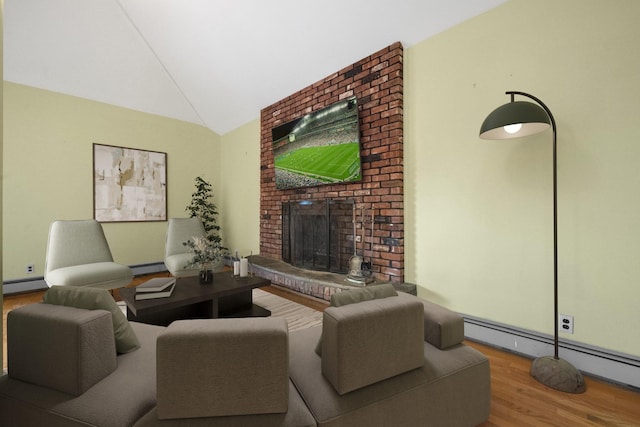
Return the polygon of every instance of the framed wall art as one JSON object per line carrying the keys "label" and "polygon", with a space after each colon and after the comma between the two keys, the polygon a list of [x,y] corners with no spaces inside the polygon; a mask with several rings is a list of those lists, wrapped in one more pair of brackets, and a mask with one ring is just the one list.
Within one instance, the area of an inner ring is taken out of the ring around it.
{"label": "framed wall art", "polygon": [[167,153],[98,144],[93,143],[94,219],[104,222],[167,221]]}

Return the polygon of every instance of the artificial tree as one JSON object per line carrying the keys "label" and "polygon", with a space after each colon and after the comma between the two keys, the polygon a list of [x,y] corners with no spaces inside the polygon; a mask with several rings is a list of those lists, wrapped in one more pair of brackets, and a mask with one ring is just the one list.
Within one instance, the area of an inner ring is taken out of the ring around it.
{"label": "artificial tree", "polygon": [[226,249],[221,244],[221,238],[218,233],[221,227],[217,224],[217,217],[218,213],[216,205],[212,202],[213,196],[213,192],[211,184],[199,176],[195,178],[195,185],[196,189],[192,196],[190,204],[186,207],[186,211],[189,213],[190,217],[197,217],[202,221],[206,235],[207,240],[215,247],[222,249]]}

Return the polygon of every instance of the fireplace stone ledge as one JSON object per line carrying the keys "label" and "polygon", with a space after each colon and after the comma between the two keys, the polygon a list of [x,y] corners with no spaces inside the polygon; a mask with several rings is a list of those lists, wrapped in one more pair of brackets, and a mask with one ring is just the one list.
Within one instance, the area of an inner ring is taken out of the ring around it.
{"label": "fireplace stone ledge", "polygon": [[[285,287],[294,291],[317,298],[329,301],[334,293],[363,286],[348,281],[345,275],[334,273],[302,269],[290,265],[280,260],[273,259],[258,255],[253,255],[249,257],[252,273],[269,280],[274,284]],[[416,295],[416,285],[407,283],[394,284],[396,290]],[[377,281],[366,285],[368,286],[390,282]]]}

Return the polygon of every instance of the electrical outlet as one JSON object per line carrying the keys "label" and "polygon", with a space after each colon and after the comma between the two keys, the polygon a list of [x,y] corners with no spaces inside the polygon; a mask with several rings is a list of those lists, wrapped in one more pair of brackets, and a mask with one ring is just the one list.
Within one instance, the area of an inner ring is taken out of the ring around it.
{"label": "electrical outlet", "polygon": [[573,316],[569,315],[560,314],[559,317],[559,330],[566,333],[573,334],[574,324],[574,320]]}
{"label": "electrical outlet", "polygon": [[27,274],[31,274],[34,273],[35,269],[35,265],[33,264],[28,264],[26,267],[26,272]]}

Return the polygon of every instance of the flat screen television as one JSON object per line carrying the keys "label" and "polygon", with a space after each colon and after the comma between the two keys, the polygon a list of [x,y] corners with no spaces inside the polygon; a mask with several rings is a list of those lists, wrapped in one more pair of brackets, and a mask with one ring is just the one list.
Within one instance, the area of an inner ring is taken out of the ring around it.
{"label": "flat screen television", "polygon": [[275,176],[277,189],[287,189],[358,181],[362,180],[361,171],[360,140],[358,106],[356,97],[351,97],[272,129]]}

